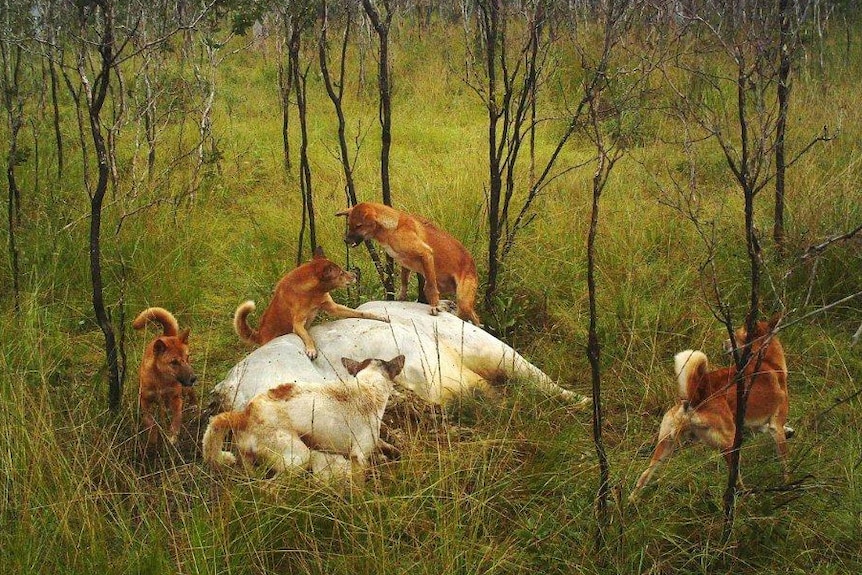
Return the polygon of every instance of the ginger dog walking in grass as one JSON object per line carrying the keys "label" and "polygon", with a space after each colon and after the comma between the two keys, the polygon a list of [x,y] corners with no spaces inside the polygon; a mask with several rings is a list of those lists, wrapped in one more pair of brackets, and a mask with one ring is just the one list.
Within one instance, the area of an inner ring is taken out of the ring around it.
{"label": "ginger dog walking in grass", "polygon": [[332,290],[344,287],[356,281],[355,274],[343,270],[336,264],[326,258],[322,248],[318,247],[311,261],[301,265],[284,276],[276,285],[272,300],[262,315],[257,330],[250,327],[247,320],[248,316],[255,308],[254,301],[246,301],[237,308],[234,315],[234,329],[243,340],[262,345],[279,336],[294,333],[301,338],[306,348],[306,355],[312,360],[317,357],[317,350],[314,342],[307,330],[320,310],[338,318],[358,318],[389,322],[386,318],[370,313],[358,311],[336,303],[328,293]]}
{"label": "ginger dog walking in grass", "polygon": [[197,379],[189,362],[188,329],[180,332],[177,320],[169,311],[160,307],[150,307],[141,312],[132,323],[133,327],[138,330],[143,329],[149,321],[163,326],[163,335],[155,338],[146,347],[140,367],[140,384],[139,399],[144,427],[147,432],[147,446],[154,446],[158,432],[153,412],[157,406],[171,413],[171,420],[167,437],[170,444],[176,444],[181,425],[184,395],[188,395],[191,403],[195,402],[195,395],[192,387]]}
{"label": "ginger dog walking in grass", "polygon": [[427,219],[404,212],[382,204],[363,202],[336,214],[347,218],[348,229],[345,240],[352,248],[367,239],[374,239],[383,246],[385,250],[401,267],[401,282],[398,300],[405,300],[411,271],[422,275],[425,279],[425,295],[431,307],[431,314],[436,315],[446,307],[440,303],[440,294],[455,294],[459,317],[478,326],[482,323],[474,308],[478,284],[478,278],[475,263],[471,255],[459,241]]}
{"label": "ginger dog walking in grass", "polygon": [[[672,454],[677,442],[690,436],[720,450],[729,463],[736,428],[734,421],[737,403],[737,388],[734,382],[737,372],[736,365],[710,371],[706,355],[699,351],[687,350],[675,355],[675,367],[681,401],[666,412],[661,423],[657,444],[648,467],[639,478],[629,500],[636,500],[640,490],[648,483],[659,464]],[[787,370],[783,348],[773,331],[781,316],[776,314],[769,322],[761,321],[756,324],[749,361],[744,369],[744,381],[748,394],[744,422],[745,428],[769,432],[775,442],[777,451],[786,475],[786,438],[793,432],[786,424],[789,407],[787,380]],[[745,345],[747,337],[746,327],[740,327],[734,334],[736,348]]]}

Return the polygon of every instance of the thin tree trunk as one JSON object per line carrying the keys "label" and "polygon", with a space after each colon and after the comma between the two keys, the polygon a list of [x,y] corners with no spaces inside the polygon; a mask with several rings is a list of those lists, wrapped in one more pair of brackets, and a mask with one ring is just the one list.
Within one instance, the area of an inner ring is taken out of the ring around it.
{"label": "thin tree trunk", "polygon": [[[754,227],[754,202],[756,182],[752,181],[748,123],[746,115],[747,93],[749,81],[744,55],[736,54],[739,68],[737,80],[737,115],[739,124],[741,148],[737,172],[737,178],[744,195],[745,229],[747,250],[750,266],[750,291],[749,310],[746,322],[748,337],[741,354],[734,354],[737,371],[735,378],[737,402],[734,424],[736,428],[730,458],[728,481],[723,498],[725,525],[725,536],[729,537],[733,525],[740,472],[740,451],[743,441],[743,433],[747,399],[744,368],[750,360],[750,340],[753,335],[759,307],[760,270],[759,263],[761,257],[759,243],[756,238]],[[727,328],[732,334],[733,327],[728,317]]]}
{"label": "thin tree trunk", "polygon": [[389,164],[391,144],[391,88],[389,58],[389,41],[388,37],[392,15],[388,0],[383,1],[386,13],[385,21],[370,0],[362,0],[363,7],[378,36],[378,87],[380,100],[379,107],[379,120],[381,127],[381,144],[380,163],[382,203],[392,206],[389,172]]}
{"label": "thin tree trunk", "polygon": [[777,95],[779,108],[776,124],[776,135],[775,150],[776,172],[774,218],[773,237],[779,254],[783,254],[784,246],[784,214],[786,162],[785,157],[785,141],[789,103],[791,62],[790,45],[790,25],[789,0],[778,0],[780,24],[780,60],[778,74]]}
{"label": "thin tree trunk", "polygon": [[[282,124],[281,129],[282,137],[283,159],[283,164],[285,172],[289,174],[292,170],[290,151],[289,120],[290,95],[292,88],[294,63],[291,55],[288,56],[287,70],[285,68],[283,60],[283,55],[279,53],[278,75],[281,100]],[[282,12],[283,26],[283,36],[285,41],[289,44],[292,36],[291,27],[291,20],[288,12]],[[279,46],[283,45],[279,42]],[[290,55],[289,47],[288,51]]]}
{"label": "thin tree trunk", "polygon": [[497,135],[500,113],[498,109],[497,60],[497,47],[502,44],[500,36],[500,0],[490,0],[485,4],[480,4],[485,47],[485,55],[487,71],[488,157],[489,166],[488,215],[489,232],[488,253],[488,281],[485,296],[485,305],[488,309],[492,308],[497,289],[500,263],[499,258],[500,243],[502,234],[500,216],[500,210],[502,191],[502,177],[498,147]]}
{"label": "thin tree trunk", "polygon": [[156,155],[156,104],[148,69],[144,73],[144,80],[146,91],[146,95],[145,108],[143,113],[144,121],[145,134],[147,142],[147,171],[148,179],[152,180],[155,171]]}
{"label": "thin tree trunk", "polygon": [[60,112],[58,98],[58,77],[52,55],[49,59],[49,67],[51,90],[51,95],[53,114],[53,124],[57,154],[57,175],[58,179],[62,179],[64,168],[64,151],[62,134],[60,126]]}
{"label": "thin tree trunk", "polygon": [[6,159],[6,170],[8,189],[8,242],[15,313],[20,313],[20,272],[19,253],[17,243],[17,229],[20,223],[20,192],[17,182],[15,169],[19,161],[18,136],[23,123],[23,105],[19,91],[22,54],[21,45],[12,45],[4,37],[0,46],[2,50],[4,107],[6,111],[7,123],[9,131],[9,148]]}
{"label": "thin tree trunk", "polygon": [[[294,80],[296,88],[297,105],[300,127],[301,140],[300,145],[300,186],[303,202],[303,222],[308,224],[310,253],[313,253],[317,246],[316,239],[316,226],[310,165],[308,154],[307,112],[306,91],[306,82],[308,67],[302,75],[296,66],[294,70]],[[298,253],[297,266],[301,260],[303,238],[301,229],[298,245]]]}
{"label": "thin tree trunk", "polygon": [[[100,115],[108,92],[112,68],[114,64],[113,3],[109,0],[102,0],[97,4],[102,11],[104,29],[100,40],[99,51],[101,57],[100,69],[92,87],[88,83],[86,72],[82,67],[79,72],[85,88],[90,129],[98,162],[98,177],[96,186],[91,198],[91,209],[89,245],[92,291],[92,302],[97,322],[103,332],[108,372],[108,404],[110,409],[115,412],[119,409],[122,391],[119,372],[117,343],[109,314],[104,304],[103,285],[101,266],[101,223],[103,203],[108,184],[110,167],[106,142],[102,132]],[[83,58],[78,62],[83,67]]]}
{"label": "thin tree trunk", "polygon": [[304,72],[300,72],[300,59],[302,35],[307,28],[313,22],[312,18],[307,18],[304,9],[300,7],[291,13],[291,32],[288,44],[289,60],[289,67],[292,72],[292,81],[296,98],[300,132],[300,189],[303,213],[297,248],[297,266],[303,261],[303,247],[305,230],[307,225],[309,233],[310,252],[313,253],[317,245],[316,240],[316,229],[310,165],[308,155],[307,109],[306,91],[307,65]]}
{"label": "thin tree trunk", "polygon": [[[389,59],[389,33],[392,16],[389,0],[383,0],[385,15],[383,19],[371,0],[362,0],[363,8],[378,36],[378,67],[379,119],[381,130],[380,172],[381,178],[381,200],[386,205],[392,206],[389,168],[391,141],[391,85]],[[386,280],[384,286],[386,293],[386,299],[394,299],[395,292],[394,279],[394,263],[391,257],[386,256]]]}
{"label": "thin tree trunk", "polygon": [[597,232],[600,196],[602,187],[600,180],[603,170],[601,163],[604,159],[600,155],[600,165],[594,176],[590,227],[587,245],[587,280],[590,317],[588,335],[587,355],[591,368],[591,374],[593,409],[593,437],[600,470],[600,479],[596,502],[598,525],[596,547],[600,550],[604,548],[604,531],[608,523],[607,503],[609,492],[609,464],[603,443],[602,428],[602,419],[600,361],[600,345],[597,333],[597,322],[595,268],[595,243]]}
{"label": "thin tree trunk", "polygon": [[[356,190],[346,137],[346,121],[343,106],[347,49],[353,22],[353,13],[348,7],[344,33],[342,37],[337,85],[333,83],[329,69],[327,56],[328,48],[327,34],[329,22],[328,17],[328,4],[324,1],[321,8],[321,31],[318,50],[321,72],[326,90],[335,110],[338,124],[337,131],[341,164],[345,178],[345,192],[348,206],[355,206],[358,202]],[[371,240],[365,240],[364,244],[374,265],[382,285],[386,288],[386,272],[385,265]]]}

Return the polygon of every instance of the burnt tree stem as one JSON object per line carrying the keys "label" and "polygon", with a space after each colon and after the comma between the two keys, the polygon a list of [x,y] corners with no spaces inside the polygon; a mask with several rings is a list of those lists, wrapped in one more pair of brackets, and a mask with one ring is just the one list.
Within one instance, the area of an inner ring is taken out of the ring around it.
{"label": "burnt tree stem", "polygon": [[[91,211],[89,241],[89,249],[92,290],[92,302],[97,322],[104,336],[108,376],[108,404],[110,409],[115,412],[119,410],[122,391],[119,369],[117,344],[110,315],[105,305],[101,264],[101,227],[103,203],[108,184],[110,167],[106,142],[101,128],[101,113],[107,96],[115,55],[115,46],[113,14],[113,5],[111,0],[101,0],[96,3],[102,13],[102,22],[103,28],[99,44],[100,68],[91,87],[88,83],[84,68],[78,69],[85,86],[87,109],[91,133],[98,164],[98,174],[96,186],[91,196]],[[83,57],[78,64],[83,66]]]}

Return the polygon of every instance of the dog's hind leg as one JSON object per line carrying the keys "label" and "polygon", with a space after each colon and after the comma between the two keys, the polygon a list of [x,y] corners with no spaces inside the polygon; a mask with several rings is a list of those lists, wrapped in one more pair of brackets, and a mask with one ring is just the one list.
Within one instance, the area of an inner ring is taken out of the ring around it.
{"label": "dog's hind leg", "polygon": [[782,473],[785,481],[787,481],[789,477],[789,471],[787,463],[786,430],[786,426],[779,422],[771,421],[770,422],[767,429],[775,442],[776,446],[776,450],[782,469]]}
{"label": "dog's hind leg", "polygon": [[629,501],[636,501],[642,488],[649,482],[659,465],[673,454],[679,435],[684,429],[683,420],[684,414],[682,404],[677,404],[664,414],[660,427],[657,443],[647,468],[640,475],[635,487],[629,497]]}
{"label": "dog's hind leg", "polygon": [[[396,298],[399,301],[405,301],[407,298],[407,293],[411,271],[409,268],[402,266],[400,272],[400,288],[398,294]],[[421,278],[422,277],[420,274],[416,274]]]}
{"label": "dog's hind leg", "polygon": [[281,473],[287,471],[299,471],[307,468],[311,459],[311,451],[300,438],[291,430],[283,429],[278,431],[269,438],[267,442],[272,452],[270,456],[271,466],[276,473]]}

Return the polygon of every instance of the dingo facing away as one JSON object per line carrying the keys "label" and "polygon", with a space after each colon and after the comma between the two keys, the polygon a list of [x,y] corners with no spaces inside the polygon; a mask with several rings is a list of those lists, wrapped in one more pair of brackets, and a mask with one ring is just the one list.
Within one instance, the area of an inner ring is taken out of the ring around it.
{"label": "dingo facing away", "polygon": [[[699,440],[721,451],[729,463],[735,432],[734,416],[737,404],[737,389],[734,381],[737,371],[735,365],[710,371],[706,355],[699,351],[686,350],[675,355],[675,367],[681,401],[666,412],[661,423],[657,444],[647,469],[640,476],[630,499],[636,499],[640,490],[647,484],[659,464],[673,453],[676,443],[687,436]],[[781,317],[777,314],[769,322],[763,321],[757,322],[749,361],[744,369],[744,383],[749,392],[744,421],[745,427],[760,431],[768,431],[775,441],[777,452],[786,471],[786,438],[794,431],[785,425],[788,414],[789,400],[787,384],[787,369],[782,345],[772,332]],[[747,338],[746,328],[736,329],[734,339],[737,347],[743,346]]]}
{"label": "dingo facing away", "polygon": [[337,472],[350,469],[360,472],[366,468],[373,453],[378,448],[386,451],[394,449],[380,439],[380,427],[384,411],[393,387],[393,380],[403,369],[405,357],[400,355],[389,361],[367,359],[361,362],[342,357],[343,365],[355,380],[304,384],[285,383],[255,396],[243,410],[224,412],[211,419],[203,438],[203,455],[205,460],[214,465],[233,465],[236,461],[235,454],[221,450],[228,431],[233,431],[234,442],[244,464],[265,463],[278,473],[293,468],[319,470],[324,467]]}

